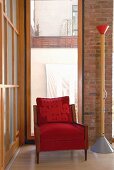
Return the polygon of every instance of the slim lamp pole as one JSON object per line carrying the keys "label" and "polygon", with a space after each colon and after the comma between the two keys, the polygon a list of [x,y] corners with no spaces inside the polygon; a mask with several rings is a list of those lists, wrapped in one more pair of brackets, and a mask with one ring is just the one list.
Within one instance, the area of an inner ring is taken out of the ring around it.
{"label": "slim lamp pole", "polygon": [[100,124],[101,126],[100,133],[100,137],[97,138],[99,139],[97,139],[95,144],[91,147],[91,150],[94,152],[101,153],[105,154],[103,153],[110,153],[114,152],[114,151],[111,145],[108,141],[105,136],[105,100],[107,96],[107,93],[105,89],[105,34],[109,27],[108,25],[99,25],[101,26],[97,26],[97,28],[100,34],[100,40],[101,54],[101,58],[100,62],[101,61],[100,65],[101,65],[100,71],[101,81],[101,86],[100,91],[101,95],[100,96],[101,104],[101,108],[100,112],[101,120]]}
{"label": "slim lamp pole", "polygon": [[101,41],[100,39],[101,46],[100,44],[101,48],[101,64],[100,62],[101,67],[100,71],[101,75],[101,98],[100,96],[101,104],[101,136],[104,136],[105,130],[104,126],[105,122],[105,100],[107,95],[105,94],[107,94],[105,88],[105,34],[109,27],[108,25],[99,25],[101,26],[97,26],[97,28],[100,34],[100,37]]}

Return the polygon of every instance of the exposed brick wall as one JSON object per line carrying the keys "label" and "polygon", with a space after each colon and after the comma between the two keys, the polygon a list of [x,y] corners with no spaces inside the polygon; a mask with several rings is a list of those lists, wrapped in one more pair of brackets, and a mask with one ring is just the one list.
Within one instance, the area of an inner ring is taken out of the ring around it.
{"label": "exposed brick wall", "polygon": [[113,0],[84,0],[84,115],[85,123],[89,125],[89,140],[90,144],[94,143],[96,138],[99,134],[100,126],[100,80],[101,82],[100,75],[100,34],[96,28],[96,26],[103,24],[107,24],[110,26],[106,34],[105,38],[106,42],[105,50],[105,54],[106,60],[105,58],[106,67],[105,65],[106,71],[106,88],[108,95],[105,105],[106,105],[105,122],[105,135],[109,141],[111,141],[112,133],[112,80],[112,28],[113,6]]}
{"label": "exposed brick wall", "polygon": [[32,48],[56,48],[54,47],[65,48],[63,47],[72,48],[77,47],[77,37],[75,36],[60,36],[58,37],[52,36],[50,37],[32,37],[31,40],[31,44]]}

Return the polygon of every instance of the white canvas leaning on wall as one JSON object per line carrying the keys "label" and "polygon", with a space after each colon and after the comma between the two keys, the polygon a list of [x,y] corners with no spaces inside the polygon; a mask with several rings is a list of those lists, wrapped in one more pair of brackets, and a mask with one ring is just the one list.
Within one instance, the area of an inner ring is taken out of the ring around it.
{"label": "white canvas leaning on wall", "polygon": [[77,101],[77,66],[74,64],[46,64],[46,70],[47,86],[47,97],[50,98],[56,97],[69,96],[70,100],[70,104],[75,104]]}

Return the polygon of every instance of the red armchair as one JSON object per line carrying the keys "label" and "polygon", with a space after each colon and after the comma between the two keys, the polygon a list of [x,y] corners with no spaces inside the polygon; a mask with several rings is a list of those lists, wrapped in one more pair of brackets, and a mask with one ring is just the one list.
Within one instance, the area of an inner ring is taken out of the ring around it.
{"label": "red armchair", "polygon": [[69,99],[68,95],[63,97],[53,98],[38,98],[36,99],[37,105],[33,105],[34,111],[34,125],[35,141],[36,147],[37,163],[39,163],[39,153],[42,151],[47,151],[66,150],[77,150],[84,149],[85,151],[85,160],[87,160],[88,139],[88,127],[84,125],[76,123],[76,121],[74,121],[74,105],[69,105]]}

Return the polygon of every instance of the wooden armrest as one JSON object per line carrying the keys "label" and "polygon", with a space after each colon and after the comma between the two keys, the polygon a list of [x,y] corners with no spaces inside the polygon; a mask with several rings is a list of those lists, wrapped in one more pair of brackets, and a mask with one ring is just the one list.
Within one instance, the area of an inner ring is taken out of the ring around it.
{"label": "wooden armrest", "polygon": [[35,136],[40,136],[40,130],[39,126],[35,124],[34,126],[34,130]]}
{"label": "wooden armrest", "polygon": [[77,123],[73,122],[73,124],[74,124],[84,127],[84,132],[85,144],[85,148],[88,149],[88,125]]}
{"label": "wooden armrest", "polygon": [[73,122],[77,123],[75,122],[77,121],[75,109],[75,104],[71,104],[70,107],[72,112]]}
{"label": "wooden armrest", "polygon": [[84,127],[88,127],[88,125],[79,123],[73,122],[73,124],[76,124]]}
{"label": "wooden armrest", "polygon": [[33,105],[34,118],[34,124],[38,125],[36,124],[38,124],[38,120],[37,115],[38,117],[37,112],[37,105]]}
{"label": "wooden armrest", "polygon": [[40,130],[39,126],[35,124],[34,126],[34,130],[35,140],[36,146],[36,150],[39,151],[40,147]]}

